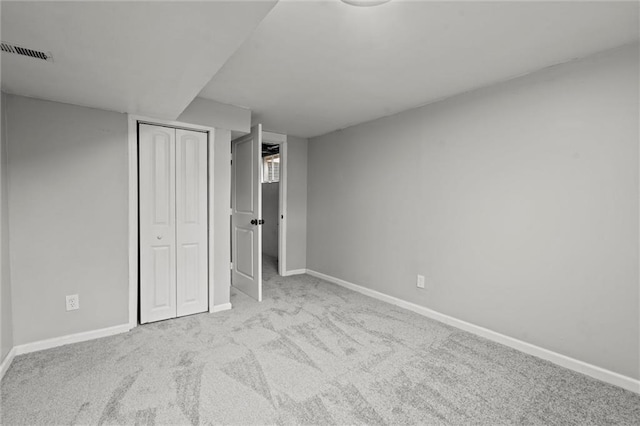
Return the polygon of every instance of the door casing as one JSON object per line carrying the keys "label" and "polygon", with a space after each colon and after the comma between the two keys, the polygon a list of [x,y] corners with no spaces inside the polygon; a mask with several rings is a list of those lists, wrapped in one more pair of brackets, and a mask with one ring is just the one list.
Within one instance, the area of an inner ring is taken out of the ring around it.
{"label": "door casing", "polygon": [[214,195],[214,162],[215,128],[176,121],[164,120],[129,114],[128,119],[129,186],[129,281],[129,327],[134,329],[138,324],[138,301],[139,267],[138,216],[139,212],[138,197],[138,124],[146,124],[172,127],[179,129],[207,132],[209,169],[208,180],[208,198],[209,202],[208,217],[208,241],[209,249],[208,253],[209,273],[208,282],[209,312],[213,312],[221,309],[214,310],[214,288],[213,271],[215,247],[213,225],[214,221],[212,203]]}

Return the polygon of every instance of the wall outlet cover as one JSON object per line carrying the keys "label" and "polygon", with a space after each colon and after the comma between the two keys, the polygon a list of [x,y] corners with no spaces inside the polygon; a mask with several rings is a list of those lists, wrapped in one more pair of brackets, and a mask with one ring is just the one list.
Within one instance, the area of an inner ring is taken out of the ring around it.
{"label": "wall outlet cover", "polygon": [[417,275],[417,287],[423,289],[425,288],[425,277],[422,275]]}
{"label": "wall outlet cover", "polygon": [[79,295],[75,294],[77,295],[67,295],[66,298],[66,310],[68,311],[75,310],[79,309]]}

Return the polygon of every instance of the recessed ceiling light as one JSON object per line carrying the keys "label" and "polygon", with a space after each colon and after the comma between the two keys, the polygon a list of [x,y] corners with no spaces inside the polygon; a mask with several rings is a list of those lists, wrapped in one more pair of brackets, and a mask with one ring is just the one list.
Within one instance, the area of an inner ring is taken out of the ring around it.
{"label": "recessed ceiling light", "polygon": [[391,0],[340,0],[343,2],[350,5],[363,7],[367,7],[380,5],[388,2]]}

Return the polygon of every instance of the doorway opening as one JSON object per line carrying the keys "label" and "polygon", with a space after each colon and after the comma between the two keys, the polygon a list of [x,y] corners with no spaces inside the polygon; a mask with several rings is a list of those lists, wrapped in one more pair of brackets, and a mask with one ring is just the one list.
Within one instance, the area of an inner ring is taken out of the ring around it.
{"label": "doorway opening", "polygon": [[209,309],[208,302],[208,236],[209,232],[208,211],[208,133],[149,124],[138,124],[138,131],[139,277],[139,302],[140,324],[204,312]]}
{"label": "doorway opening", "polygon": [[[286,262],[286,241],[287,229],[286,225],[287,189],[287,138],[284,134],[262,131],[262,171],[261,175],[262,181],[262,212],[265,222],[263,228],[262,246],[263,250],[263,261],[270,262],[270,268],[276,270],[272,273],[282,276],[287,275]],[[265,274],[271,272],[265,270]]]}
{"label": "doorway opening", "polygon": [[280,144],[265,142],[263,139],[262,148],[262,160],[261,164],[262,168],[261,178],[262,192],[262,217],[264,221],[262,228],[262,247],[263,269],[263,279],[267,281],[278,272],[279,248],[280,206],[280,173],[281,167]]}
{"label": "doorway opening", "polygon": [[250,133],[232,141],[231,186],[231,281],[234,288],[258,301],[262,301],[263,265],[266,280],[276,275],[286,276],[287,170],[287,148],[286,135],[262,131],[262,126],[258,124],[252,128]]}

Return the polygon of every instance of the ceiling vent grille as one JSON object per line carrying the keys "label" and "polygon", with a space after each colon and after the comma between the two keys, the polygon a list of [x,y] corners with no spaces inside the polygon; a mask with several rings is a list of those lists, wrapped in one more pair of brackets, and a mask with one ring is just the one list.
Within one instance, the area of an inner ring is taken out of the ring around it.
{"label": "ceiling vent grille", "polygon": [[9,43],[5,42],[1,42],[1,51],[3,52],[15,54],[43,60],[48,61],[53,61],[53,55],[49,52],[44,52],[22,47]]}

